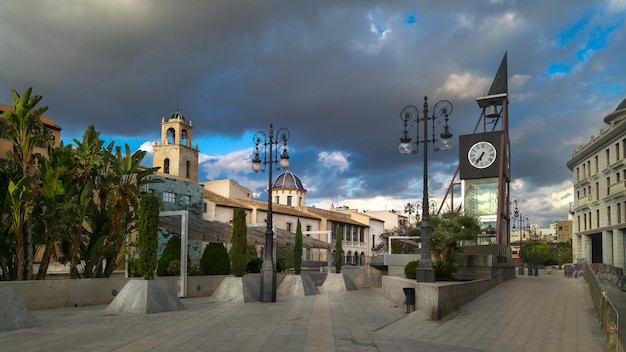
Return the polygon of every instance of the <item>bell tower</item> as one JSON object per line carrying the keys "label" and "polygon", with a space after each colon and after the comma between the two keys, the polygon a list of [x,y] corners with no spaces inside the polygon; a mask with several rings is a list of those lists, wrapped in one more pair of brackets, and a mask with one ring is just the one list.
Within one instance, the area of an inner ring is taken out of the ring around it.
{"label": "bell tower", "polygon": [[195,182],[198,182],[198,146],[192,147],[192,121],[187,122],[184,117],[178,110],[166,120],[163,116],[161,124],[161,142],[159,143],[155,140],[153,147],[153,167],[160,167],[159,172],[188,179]]}

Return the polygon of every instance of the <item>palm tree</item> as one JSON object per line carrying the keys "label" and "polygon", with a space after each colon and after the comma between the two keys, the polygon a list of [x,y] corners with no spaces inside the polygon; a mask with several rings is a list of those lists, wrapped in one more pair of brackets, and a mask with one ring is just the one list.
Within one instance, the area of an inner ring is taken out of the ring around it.
{"label": "palm tree", "polygon": [[33,254],[32,225],[31,217],[39,194],[38,166],[40,162],[40,156],[36,151],[37,147],[46,147],[52,144],[52,137],[40,118],[48,107],[35,108],[43,96],[31,96],[32,88],[27,88],[21,95],[12,88],[11,92],[13,97],[13,111],[6,111],[0,116],[0,120],[2,137],[12,141],[14,147],[7,154],[7,162],[4,167],[9,179],[12,188],[9,192],[11,200],[10,215],[13,218],[11,232],[15,237],[16,245],[16,280],[29,280],[32,274]]}
{"label": "palm tree", "polygon": [[409,221],[409,225],[411,222],[412,214],[416,214],[416,208],[414,204],[409,202],[407,204],[406,202],[404,209],[404,213],[408,214]]}

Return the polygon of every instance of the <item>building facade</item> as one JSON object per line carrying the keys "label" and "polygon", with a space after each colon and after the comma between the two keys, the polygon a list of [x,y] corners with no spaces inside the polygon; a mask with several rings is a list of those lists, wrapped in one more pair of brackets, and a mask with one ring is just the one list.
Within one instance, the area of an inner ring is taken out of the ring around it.
{"label": "building facade", "polygon": [[570,211],[572,218],[573,233],[572,238],[574,262],[582,260],[592,263],[603,263],[622,268],[626,267],[625,255],[626,213],[626,99],[624,99],[613,112],[604,117],[604,122],[609,125],[608,129],[602,129],[598,136],[592,136],[589,143],[576,149],[567,164],[568,168],[573,172],[574,198]]}

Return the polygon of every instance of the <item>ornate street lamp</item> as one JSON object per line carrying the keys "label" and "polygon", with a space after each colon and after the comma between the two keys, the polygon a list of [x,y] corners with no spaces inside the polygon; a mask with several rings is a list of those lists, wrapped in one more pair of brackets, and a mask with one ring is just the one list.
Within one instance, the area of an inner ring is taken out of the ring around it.
{"label": "ornate street lamp", "polygon": [[518,209],[519,198],[515,197],[513,197],[513,201],[515,206],[513,214],[514,221],[513,222],[513,229],[515,230],[516,224],[515,226],[515,222],[519,221],[520,247],[519,251],[518,252],[518,256],[520,261],[519,264],[519,268],[518,275],[524,275],[524,269],[522,260],[521,255],[522,243],[523,245],[522,236],[522,226],[521,222],[522,216]]}
{"label": "ornate street lamp", "polygon": [[[252,162],[252,169],[256,172],[260,171],[264,172],[267,164],[268,176],[268,195],[267,226],[265,234],[265,247],[263,264],[261,270],[260,293],[260,300],[263,302],[276,302],[276,288],[277,280],[276,268],[273,256],[273,238],[274,234],[273,229],[272,204],[272,174],[273,164],[276,165],[276,171],[280,170],[281,167],[286,169],[289,165],[289,157],[287,153],[287,141],[290,136],[289,130],[285,128],[281,128],[277,130],[275,140],[274,137],[273,125],[271,123],[268,136],[263,131],[259,131],[254,135],[253,140],[255,144],[255,153]],[[265,158],[261,160],[259,154],[261,148]],[[280,147],[282,151],[279,162],[278,157]]]}
{"label": "ornate street lamp", "polygon": [[[405,155],[413,153],[417,154],[420,143],[424,144],[423,151],[423,192],[422,205],[429,205],[428,186],[428,151],[427,144],[432,143],[434,152],[441,150],[445,151],[450,150],[452,146],[451,141],[452,135],[449,130],[448,122],[448,118],[453,109],[452,104],[446,100],[442,100],[436,103],[431,116],[428,115],[428,99],[425,95],[423,106],[423,114],[421,118],[419,115],[419,109],[413,105],[408,105],[403,108],[400,115],[403,125],[403,132],[400,138],[399,152]],[[421,234],[421,243],[420,260],[416,272],[416,280],[419,282],[435,282],[435,272],[432,264],[431,253],[431,240],[430,235],[431,229],[429,211],[429,206],[422,206],[422,213]],[[436,139],[434,122],[444,120],[443,132],[439,135],[441,139]],[[407,127],[409,123],[415,124],[416,128],[415,142],[411,143],[412,139],[409,135],[409,131]],[[428,120],[433,121],[432,131],[432,135],[429,140],[428,131]],[[421,122],[423,125],[423,136],[421,140],[419,130]],[[435,145],[437,141],[441,141],[441,148]]]}

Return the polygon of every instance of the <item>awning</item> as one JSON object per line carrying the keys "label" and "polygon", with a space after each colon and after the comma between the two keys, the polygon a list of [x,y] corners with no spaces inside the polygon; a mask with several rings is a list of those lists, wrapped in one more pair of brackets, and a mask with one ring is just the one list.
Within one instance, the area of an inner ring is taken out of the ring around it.
{"label": "awning", "polygon": [[[227,223],[193,218],[188,218],[188,240],[218,243],[231,243],[232,233],[232,225]],[[247,230],[247,244],[265,245],[265,227],[249,227]],[[160,216],[159,221],[159,226],[173,232],[177,233],[181,233],[181,221],[180,216]],[[295,241],[295,234],[285,230],[277,229],[274,240],[274,242],[277,246],[290,247],[294,245]],[[303,248],[314,248],[329,249],[331,244],[303,235]]]}

